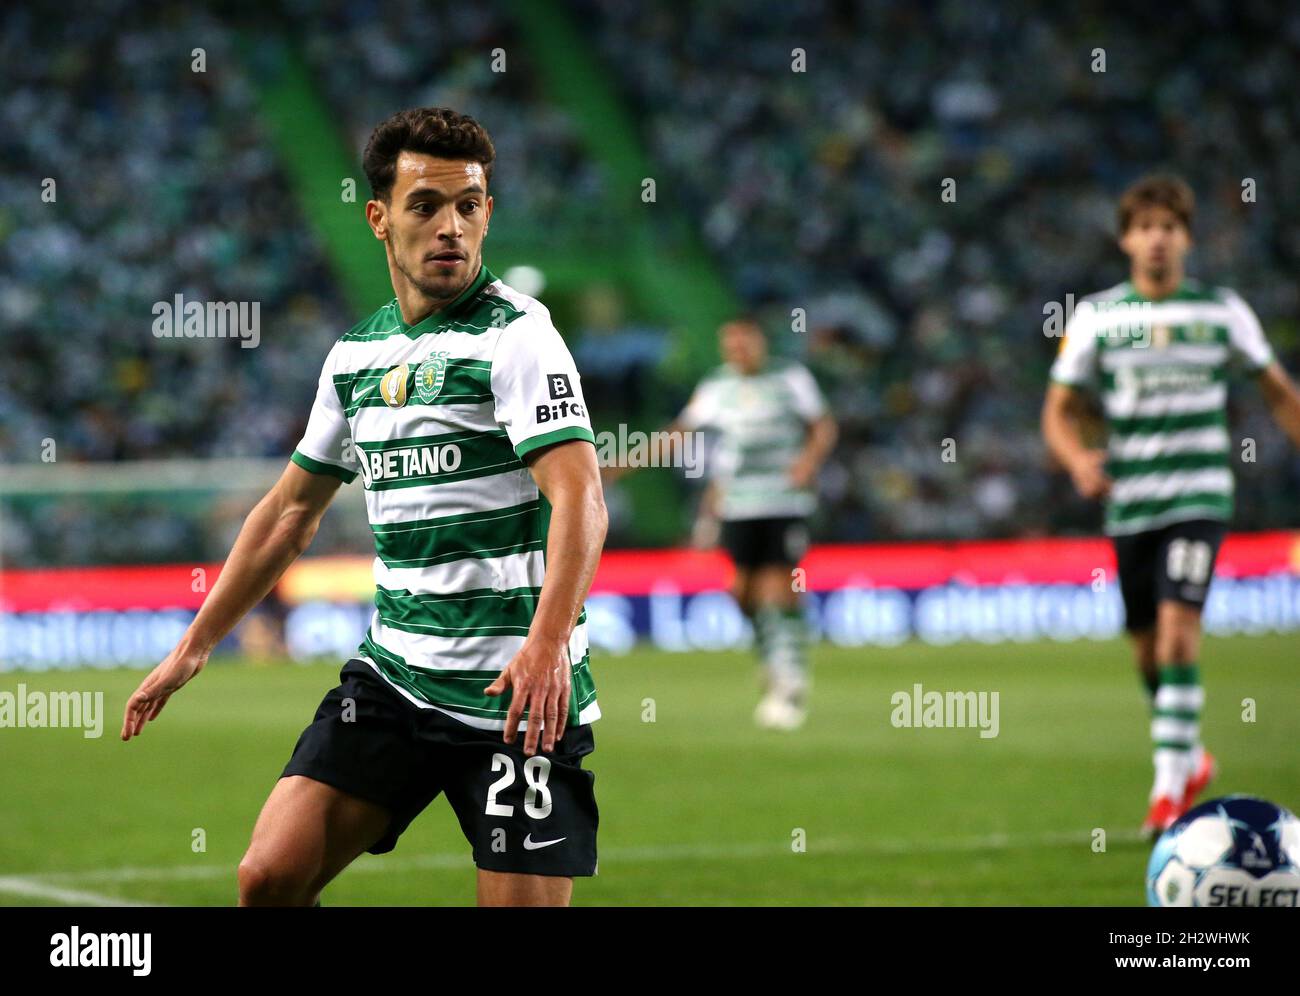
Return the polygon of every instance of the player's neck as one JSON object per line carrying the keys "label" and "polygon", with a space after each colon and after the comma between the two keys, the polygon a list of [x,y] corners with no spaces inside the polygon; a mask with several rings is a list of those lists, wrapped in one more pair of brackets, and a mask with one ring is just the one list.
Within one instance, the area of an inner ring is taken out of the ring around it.
{"label": "player's neck", "polygon": [[415,326],[454,303],[478,277],[480,271],[476,271],[469,282],[450,297],[444,299],[431,297],[408,280],[390,262],[390,274],[402,320],[408,326]]}
{"label": "player's neck", "polygon": [[1154,301],[1166,298],[1175,293],[1184,281],[1184,274],[1181,268],[1176,269],[1171,268],[1158,278],[1145,273],[1135,270],[1131,272],[1130,280],[1138,294],[1145,299]]}

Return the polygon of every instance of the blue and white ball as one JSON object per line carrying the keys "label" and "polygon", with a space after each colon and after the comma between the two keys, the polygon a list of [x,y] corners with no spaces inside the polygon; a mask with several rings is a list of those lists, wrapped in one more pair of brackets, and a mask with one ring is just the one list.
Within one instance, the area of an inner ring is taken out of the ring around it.
{"label": "blue and white ball", "polygon": [[1147,869],[1147,900],[1149,906],[1300,906],[1300,820],[1287,809],[1255,797],[1234,795],[1205,802],[1188,811],[1157,840]]}

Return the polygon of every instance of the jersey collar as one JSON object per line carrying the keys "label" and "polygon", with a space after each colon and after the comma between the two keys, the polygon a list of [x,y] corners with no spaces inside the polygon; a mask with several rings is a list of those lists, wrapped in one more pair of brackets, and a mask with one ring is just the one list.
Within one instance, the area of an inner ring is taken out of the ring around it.
{"label": "jersey collar", "polygon": [[477,276],[450,304],[431,314],[414,325],[408,326],[402,319],[400,310],[395,299],[392,304],[399,327],[402,333],[413,339],[430,332],[439,331],[452,321],[472,299],[476,298],[483,288],[498,279],[482,262]]}

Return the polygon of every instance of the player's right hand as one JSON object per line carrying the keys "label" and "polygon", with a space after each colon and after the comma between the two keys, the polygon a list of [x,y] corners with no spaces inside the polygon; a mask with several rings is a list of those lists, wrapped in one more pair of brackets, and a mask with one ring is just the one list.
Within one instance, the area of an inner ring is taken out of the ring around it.
{"label": "player's right hand", "polygon": [[124,742],[141,733],[145,724],[157,717],[173,693],[181,688],[206,665],[207,656],[184,650],[178,645],[142,682],[129,699],[125,709],[121,738]]}
{"label": "player's right hand", "polygon": [[1107,453],[1103,450],[1087,450],[1078,458],[1070,468],[1070,474],[1074,485],[1079,494],[1086,499],[1100,499],[1109,494],[1113,482],[1104,469]]}

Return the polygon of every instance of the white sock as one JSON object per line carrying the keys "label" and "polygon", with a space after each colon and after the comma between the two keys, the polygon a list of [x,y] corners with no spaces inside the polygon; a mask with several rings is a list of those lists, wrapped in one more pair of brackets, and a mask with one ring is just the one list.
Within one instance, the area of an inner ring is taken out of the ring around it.
{"label": "white sock", "polygon": [[1155,778],[1151,794],[1152,801],[1161,796],[1178,800],[1182,799],[1188,774],[1186,766],[1189,751],[1167,748],[1158,748],[1152,753],[1155,770]]}

